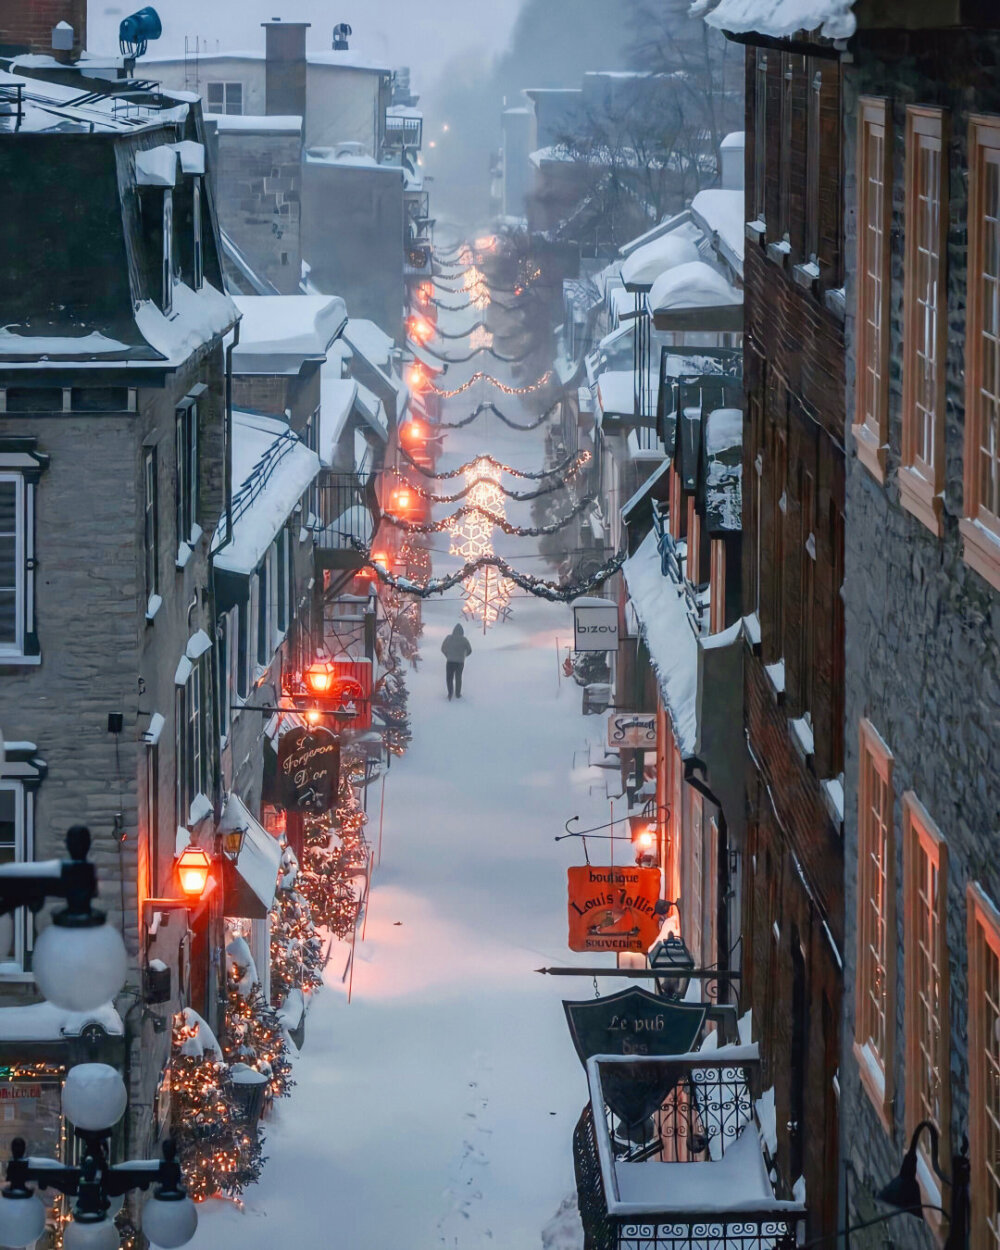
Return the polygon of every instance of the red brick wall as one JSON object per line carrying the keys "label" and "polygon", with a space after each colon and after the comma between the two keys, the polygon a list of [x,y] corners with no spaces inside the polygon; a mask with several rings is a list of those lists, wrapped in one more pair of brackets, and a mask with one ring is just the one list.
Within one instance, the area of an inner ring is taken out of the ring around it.
{"label": "red brick wall", "polygon": [[61,59],[76,59],[86,46],[87,0],[0,0],[0,45],[26,49],[33,53],[52,54],[52,30],[61,20],[68,23],[74,28],[74,46],[72,54],[59,54]]}

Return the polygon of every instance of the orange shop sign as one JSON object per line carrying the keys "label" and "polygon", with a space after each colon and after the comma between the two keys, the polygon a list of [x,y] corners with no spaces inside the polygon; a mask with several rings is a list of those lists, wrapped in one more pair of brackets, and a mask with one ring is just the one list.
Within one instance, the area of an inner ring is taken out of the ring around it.
{"label": "orange shop sign", "polygon": [[568,868],[568,889],[569,949],[580,952],[611,951],[647,951],[659,935],[660,921],[655,912],[660,883],[659,870],[654,868],[588,866]]}

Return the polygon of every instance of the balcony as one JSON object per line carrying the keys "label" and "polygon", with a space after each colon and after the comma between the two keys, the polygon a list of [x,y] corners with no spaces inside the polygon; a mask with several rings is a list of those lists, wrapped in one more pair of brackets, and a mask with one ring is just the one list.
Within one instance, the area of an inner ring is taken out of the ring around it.
{"label": "balcony", "polygon": [[586,1250],[795,1250],[797,1225],[805,1216],[804,1205],[774,1197],[755,1121],[752,1094],[759,1064],[756,1047],[726,1046],[710,1052],[657,1057],[633,1056],[596,1056],[587,1062],[590,1098],[574,1133],[574,1161]]}
{"label": "balcony", "polygon": [[354,569],[363,567],[364,561],[353,545],[352,538],[370,544],[377,529],[379,514],[373,476],[367,473],[327,473],[320,481],[314,501],[315,520],[313,530],[315,553],[318,567],[324,569]]}

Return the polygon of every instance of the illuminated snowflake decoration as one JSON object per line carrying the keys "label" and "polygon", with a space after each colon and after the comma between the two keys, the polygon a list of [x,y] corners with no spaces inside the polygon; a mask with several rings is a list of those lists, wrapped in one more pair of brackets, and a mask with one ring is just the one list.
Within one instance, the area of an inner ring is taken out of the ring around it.
{"label": "illuminated snowflake decoration", "polygon": [[[474,571],[463,583],[464,614],[488,627],[507,617],[510,611],[511,583],[490,566]],[[451,534],[450,553],[460,557],[467,563],[493,553],[493,523],[483,513],[473,512],[456,519],[449,527]],[[468,505],[485,509],[495,516],[505,517],[505,498],[500,487],[502,468],[489,458],[481,457],[470,463],[465,472],[466,485],[471,486],[468,496]]]}
{"label": "illuminated snowflake decoration", "polygon": [[471,351],[487,350],[493,347],[493,334],[482,325],[478,325],[469,336],[469,347]]}

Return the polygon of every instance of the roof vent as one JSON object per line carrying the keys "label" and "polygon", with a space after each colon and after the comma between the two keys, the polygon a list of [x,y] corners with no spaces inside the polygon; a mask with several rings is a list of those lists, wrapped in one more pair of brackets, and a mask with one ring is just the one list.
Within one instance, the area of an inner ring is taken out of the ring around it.
{"label": "roof vent", "polygon": [[350,25],[342,22],[335,26],[333,30],[333,50],[343,51],[349,49],[348,39],[353,33]]}

